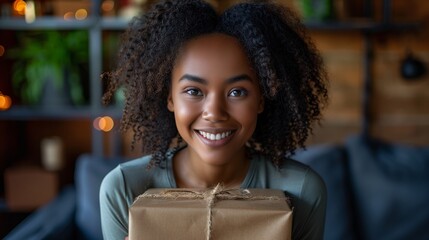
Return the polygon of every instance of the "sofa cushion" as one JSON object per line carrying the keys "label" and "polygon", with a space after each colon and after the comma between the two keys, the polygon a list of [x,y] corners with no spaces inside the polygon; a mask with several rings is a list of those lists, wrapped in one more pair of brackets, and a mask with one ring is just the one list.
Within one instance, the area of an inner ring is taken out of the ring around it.
{"label": "sofa cushion", "polygon": [[102,239],[99,200],[99,190],[101,182],[104,177],[109,171],[122,162],[122,159],[112,159],[93,156],[85,154],[80,156],[77,161],[75,176],[75,181],[77,197],[76,214],[76,224],[80,235],[79,237],[83,239],[92,239],[90,240]]}
{"label": "sofa cushion", "polygon": [[325,229],[324,239],[331,240],[340,240],[355,239],[355,235],[353,227],[353,214],[348,184],[347,161],[343,147],[334,145],[318,145],[316,146],[311,146],[305,150],[301,150],[296,153],[293,158],[308,165],[320,175],[324,179],[327,189],[327,207]]}
{"label": "sofa cushion", "polygon": [[351,179],[361,232],[360,238],[370,240],[375,239],[380,240],[387,239],[391,240],[408,239],[429,239],[429,209],[427,205],[429,201],[429,148],[407,146],[385,142],[360,136],[355,136],[348,139],[346,145],[349,158]]}

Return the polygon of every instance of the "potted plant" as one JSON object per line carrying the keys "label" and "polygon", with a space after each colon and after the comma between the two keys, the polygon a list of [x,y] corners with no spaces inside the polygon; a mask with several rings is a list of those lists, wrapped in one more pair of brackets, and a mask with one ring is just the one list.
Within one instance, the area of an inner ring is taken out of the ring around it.
{"label": "potted plant", "polygon": [[10,50],[10,55],[14,60],[13,71],[12,75],[14,88],[18,93],[23,103],[30,105],[47,104],[54,107],[62,104],[59,102],[69,102],[74,105],[78,105],[84,102],[83,88],[81,82],[81,66],[88,63],[88,33],[85,31],[73,31],[63,32],[52,30],[47,31],[27,32],[22,35],[18,35],[18,47],[14,49]]}

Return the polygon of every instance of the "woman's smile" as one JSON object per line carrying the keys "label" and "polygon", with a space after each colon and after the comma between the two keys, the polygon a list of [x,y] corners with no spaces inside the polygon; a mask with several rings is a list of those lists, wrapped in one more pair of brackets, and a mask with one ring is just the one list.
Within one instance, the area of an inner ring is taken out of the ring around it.
{"label": "woman's smile", "polygon": [[200,137],[202,142],[207,145],[211,147],[217,147],[222,146],[226,144],[233,138],[234,134],[235,131],[231,130],[220,130],[210,131],[196,130],[197,135]]}
{"label": "woman's smile", "polygon": [[226,138],[231,135],[232,131],[228,131],[216,133],[212,133],[199,130],[198,133],[204,137],[205,138],[212,141],[218,140],[222,140]]}

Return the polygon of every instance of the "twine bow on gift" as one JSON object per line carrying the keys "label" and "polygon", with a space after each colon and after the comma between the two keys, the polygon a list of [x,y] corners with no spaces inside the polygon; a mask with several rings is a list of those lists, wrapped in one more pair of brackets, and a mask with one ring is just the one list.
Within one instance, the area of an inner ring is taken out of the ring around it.
{"label": "twine bow on gift", "polygon": [[223,184],[219,184],[211,190],[206,191],[202,191],[186,189],[169,189],[164,191],[160,193],[153,194],[149,193],[145,193],[139,196],[137,199],[142,198],[174,199],[202,199],[207,201],[207,207],[208,215],[207,213],[206,236],[206,240],[210,240],[212,235],[212,226],[213,206],[217,200],[277,200],[284,199],[277,196],[253,196],[248,189],[224,189]]}

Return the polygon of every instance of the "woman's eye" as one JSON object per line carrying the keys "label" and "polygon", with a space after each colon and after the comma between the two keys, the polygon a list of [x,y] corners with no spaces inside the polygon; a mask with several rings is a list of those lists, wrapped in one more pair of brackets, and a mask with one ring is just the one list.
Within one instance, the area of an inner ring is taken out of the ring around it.
{"label": "woman's eye", "polygon": [[240,97],[247,96],[247,91],[243,89],[233,89],[232,92],[231,90],[229,95],[233,97]]}
{"label": "woman's eye", "polygon": [[201,91],[197,89],[191,88],[193,89],[188,89],[184,91],[189,95],[194,96],[201,96],[203,95]]}

